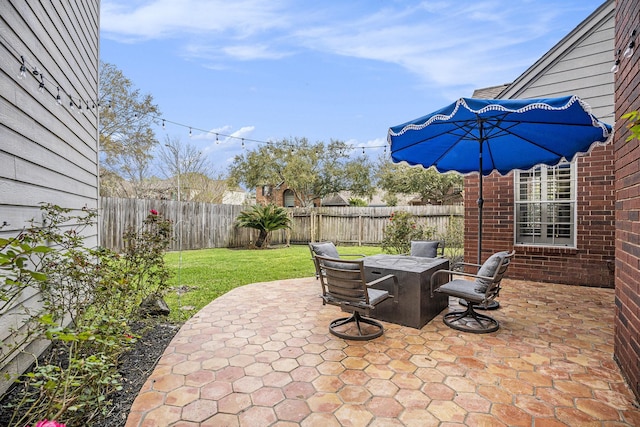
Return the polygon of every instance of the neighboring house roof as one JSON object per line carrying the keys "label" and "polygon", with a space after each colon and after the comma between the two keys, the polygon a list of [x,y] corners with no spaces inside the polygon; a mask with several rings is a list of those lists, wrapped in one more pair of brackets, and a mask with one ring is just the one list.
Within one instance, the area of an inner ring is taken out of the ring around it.
{"label": "neighboring house roof", "polygon": [[472,97],[480,99],[496,99],[500,93],[504,91],[510,84],[506,83],[501,85],[484,88],[474,90]]}
{"label": "neighboring house roof", "polygon": [[[351,192],[345,191],[322,198],[321,206],[349,206],[349,201],[351,197],[360,198],[367,201],[369,206],[387,206],[387,203],[383,199],[385,193],[381,190],[377,190],[371,198],[365,198],[356,196],[352,196]],[[398,206],[405,206],[417,203],[421,201],[421,197],[414,195],[405,195],[397,194]]]}
{"label": "neighboring house roof", "polygon": [[323,206],[349,206],[349,200],[347,196],[337,193],[339,194],[334,194],[323,198],[321,202],[322,207]]}

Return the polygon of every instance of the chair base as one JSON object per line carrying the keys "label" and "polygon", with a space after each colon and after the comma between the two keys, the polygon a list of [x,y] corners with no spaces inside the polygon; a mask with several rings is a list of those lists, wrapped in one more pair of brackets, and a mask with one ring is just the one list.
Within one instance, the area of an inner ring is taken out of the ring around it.
{"label": "chair base", "polygon": [[[496,300],[492,300],[486,307],[486,309],[484,305],[476,305],[475,308],[477,310],[495,310],[499,308],[500,306],[499,302]],[[459,300],[459,304],[466,307],[468,303],[465,299],[460,298]]]}
{"label": "chair base", "polygon": [[[381,323],[369,318],[363,317],[358,312],[354,312],[354,314],[350,317],[341,318],[333,320],[329,326],[330,333],[342,339],[361,341],[370,340],[378,337],[382,335],[384,330]],[[373,326],[373,331],[369,333],[363,333],[362,323]],[[345,333],[351,329],[355,329],[349,327],[348,323],[354,323],[358,335]],[[336,330],[337,327],[348,325],[347,329],[343,332]]]}
{"label": "chair base", "polygon": [[499,329],[499,324],[497,320],[483,314],[477,313],[473,308],[478,306],[473,303],[467,305],[467,309],[464,311],[451,312],[444,315],[443,322],[448,326],[454,329],[466,332],[475,333],[488,333],[493,332]]}

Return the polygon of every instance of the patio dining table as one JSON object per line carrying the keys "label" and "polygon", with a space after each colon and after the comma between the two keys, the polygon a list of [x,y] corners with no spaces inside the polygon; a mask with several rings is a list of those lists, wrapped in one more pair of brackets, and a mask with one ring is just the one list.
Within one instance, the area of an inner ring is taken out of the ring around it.
{"label": "patio dining table", "polygon": [[[445,258],[429,258],[383,254],[364,257],[365,278],[368,282],[389,274],[394,274],[399,280],[399,295],[380,304],[369,315],[375,319],[420,329],[448,306],[448,296],[440,294],[430,297],[430,282],[432,274],[436,271],[449,268],[449,260]],[[384,282],[373,287],[386,290],[393,294],[391,284]],[[447,280],[442,274],[442,284]]]}

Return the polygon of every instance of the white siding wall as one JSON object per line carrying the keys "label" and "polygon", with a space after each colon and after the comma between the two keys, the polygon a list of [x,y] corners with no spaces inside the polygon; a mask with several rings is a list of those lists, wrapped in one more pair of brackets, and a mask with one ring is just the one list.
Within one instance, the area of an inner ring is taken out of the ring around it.
{"label": "white siding wall", "polygon": [[[16,235],[32,217],[38,219],[40,203],[46,202],[76,209],[84,207],[98,208],[98,128],[97,109],[80,114],[68,108],[70,94],[76,103],[81,99],[89,101],[97,99],[99,51],[99,0],[68,1],[0,0],[0,224],[5,222],[10,225],[0,230],[0,237]],[[20,326],[11,312],[0,314],[0,340],[4,343],[10,342],[10,326]],[[45,94],[38,91],[40,78],[28,73],[25,79],[18,79],[22,55],[30,72],[35,67],[45,75]],[[3,368],[3,372],[18,373],[33,360],[16,360]],[[97,228],[88,231],[88,245],[97,245],[98,237]],[[23,302],[28,305],[36,305],[37,298],[33,295],[25,295]],[[62,107],[55,101],[59,86],[63,102]],[[4,379],[0,379],[0,393],[9,385]],[[39,351],[43,345],[31,345],[30,351]]]}
{"label": "white siding wall", "polygon": [[503,99],[553,97],[576,94],[590,105],[595,116],[611,125],[614,120],[614,76],[610,71],[615,59],[613,55],[614,50],[615,1],[609,0],[594,12],[592,16],[563,39],[542,58],[531,67],[498,97]]}

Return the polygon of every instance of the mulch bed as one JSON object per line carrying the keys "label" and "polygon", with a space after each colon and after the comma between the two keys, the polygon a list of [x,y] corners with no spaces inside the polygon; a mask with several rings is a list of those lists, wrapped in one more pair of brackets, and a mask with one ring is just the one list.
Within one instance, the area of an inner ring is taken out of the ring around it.
{"label": "mulch bed", "polygon": [[[179,329],[181,325],[158,322],[149,327],[144,328],[140,339],[138,339],[133,348],[122,356],[119,371],[122,376],[122,383],[123,389],[108,397],[111,402],[105,415],[91,421],[90,426],[95,427],[124,427],[131,407],[140,389],[154,369],[159,359],[170,342]],[[0,426],[12,427],[9,423],[13,412],[4,408],[6,404],[17,401],[20,397],[22,389],[19,385],[4,394],[0,402]],[[65,355],[60,355],[62,359]]]}

